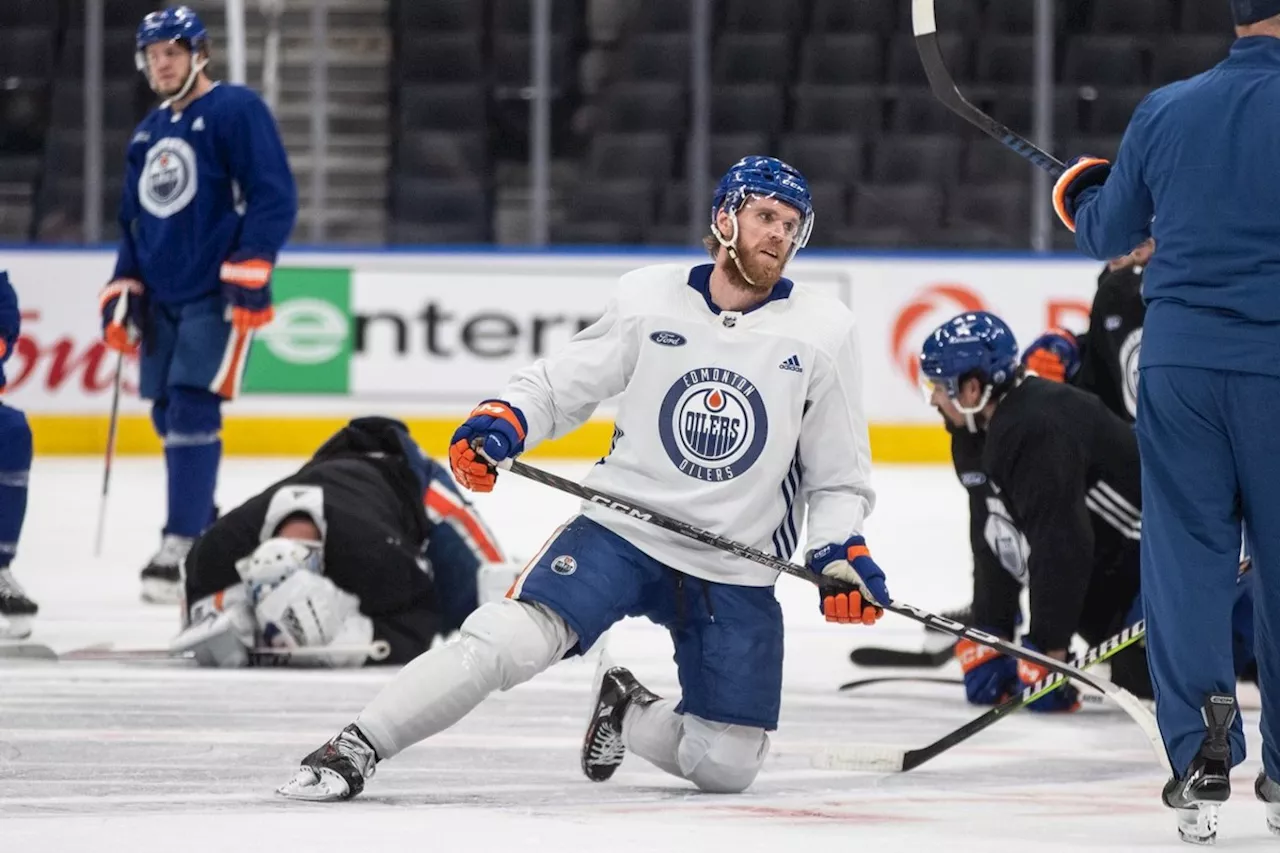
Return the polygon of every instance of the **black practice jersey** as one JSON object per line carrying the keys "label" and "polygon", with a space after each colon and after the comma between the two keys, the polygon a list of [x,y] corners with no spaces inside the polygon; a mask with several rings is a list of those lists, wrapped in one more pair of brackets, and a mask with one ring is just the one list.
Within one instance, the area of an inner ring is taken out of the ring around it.
{"label": "black practice jersey", "polygon": [[373,621],[375,639],[387,640],[393,649],[389,662],[404,663],[421,653],[442,629],[432,576],[424,555],[430,529],[416,476],[401,457],[352,453],[317,459],[226,514],[197,540],[186,560],[186,596],[191,603],[240,582],[234,563],[249,554],[275,531],[263,529],[275,493],[299,486],[321,487],[325,525],[324,574],[342,589],[358,597],[361,611]]}
{"label": "black practice jersey", "polygon": [[1001,498],[1015,527],[1025,536],[1030,549],[1027,564],[1030,593],[1030,639],[1042,649],[1065,649],[1075,632],[1091,642],[1105,637],[1127,611],[1139,590],[1140,472],[1136,439],[1131,425],[1109,410],[1096,395],[1030,375],[1002,397],[987,427],[982,466],[994,495]]}
{"label": "black practice jersey", "polygon": [[1028,546],[1025,538],[1015,525],[1001,497],[993,490],[982,465],[986,432],[970,433],[966,428],[949,425],[952,457],[958,479],[967,491],[969,499],[970,542],[973,559],[973,625],[1005,637],[1013,637],[1019,614],[1021,589],[1026,584]]}
{"label": "black practice jersey", "polygon": [[1091,309],[1089,330],[1082,340],[1081,365],[1072,383],[1099,396],[1112,411],[1131,422],[1136,418],[1138,363],[1146,307],[1141,295],[1143,268],[1138,265],[1124,269],[1102,272]]}

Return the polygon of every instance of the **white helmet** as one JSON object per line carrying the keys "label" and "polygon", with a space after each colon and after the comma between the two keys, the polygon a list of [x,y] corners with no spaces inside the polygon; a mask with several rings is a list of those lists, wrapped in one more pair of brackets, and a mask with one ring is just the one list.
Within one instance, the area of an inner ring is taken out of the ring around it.
{"label": "white helmet", "polygon": [[248,556],[236,561],[235,568],[249,588],[251,599],[255,601],[298,570],[308,571],[318,575],[323,573],[323,543],[315,541],[276,537],[265,540]]}

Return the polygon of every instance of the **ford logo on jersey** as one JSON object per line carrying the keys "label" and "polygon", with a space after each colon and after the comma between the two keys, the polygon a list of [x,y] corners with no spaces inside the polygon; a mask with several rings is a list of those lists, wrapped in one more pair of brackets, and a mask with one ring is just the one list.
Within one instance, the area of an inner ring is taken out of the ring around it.
{"label": "ford logo on jersey", "polygon": [[687,343],[687,339],[683,336],[677,333],[669,331],[655,331],[649,335],[650,340],[660,345],[675,347],[683,346]]}
{"label": "ford logo on jersey", "polygon": [[660,407],[658,429],[664,447],[670,459],[682,473],[699,480],[722,481],[741,475],[755,463],[765,446],[768,422],[764,403],[754,384],[739,374],[722,368],[702,368],[684,373],[667,392]]}

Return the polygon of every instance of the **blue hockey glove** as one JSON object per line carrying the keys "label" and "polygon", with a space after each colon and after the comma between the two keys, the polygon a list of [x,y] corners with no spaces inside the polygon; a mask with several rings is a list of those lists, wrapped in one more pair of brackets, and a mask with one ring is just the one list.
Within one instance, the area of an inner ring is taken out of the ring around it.
{"label": "blue hockey glove", "polygon": [[1070,380],[1080,368],[1080,354],[1077,339],[1070,331],[1059,328],[1053,328],[1048,330],[1030,344],[1023,352],[1021,362],[1027,369],[1033,371],[1040,377],[1061,383]]}
{"label": "blue hockey glove", "polygon": [[[488,492],[492,490],[496,481],[496,473],[492,464],[517,455],[523,451],[528,427],[526,418],[520,410],[500,400],[486,400],[477,406],[451,437],[449,455],[453,476],[461,486],[473,491]],[[477,451],[477,445],[484,452],[482,457]]]}
{"label": "blue hockey glove", "polygon": [[839,583],[822,585],[819,590],[821,610],[827,621],[834,622],[872,625],[883,615],[883,611],[875,602],[886,603],[890,601],[883,572],[873,560],[862,536],[853,536],[842,544],[829,544],[809,552],[805,565],[814,573]]}
{"label": "blue hockey glove", "polygon": [[222,295],[227,307],[227,318],[237,332],[244,333],[267,325],[273,318],[272,295],[270,286],[273,264],[268,260],[257,258],[249,258],[239,260],[229,259],[221,265],[220,272]]}
{"label": "blue hockey glove", "polygon": [[1111,170],[1110,162],[1104,159],[1085,155],[1074,159],[1067,164],[1066,170],[1058,179],[1053,190],[1053,199],[1055,211],[1060,219],[1070,231],[1075,232],[1075,218],[1080,196],[1087,189],[1100,186],[1106,182]]}
{"label": "blue hockey glove", "polygon": [[107,349],[124,354],[135,354],[138,350],[145,311],[145,289],[142,283],[136,279],[120,278],[109,282],[100,293],[100,308],[102,319],[103,339]]}
{"label": "blue hockey glove", "polygon": [[[1062,686],[1029,704],[1027,708],[1032,711],[1050,713],[1077,711],[1081,706],[1079,691],[1068,681],[1064,680]],[[1020,683],[1019,690],[1032,686],[1049,676],[1052,671],[1044,666],[1020,659],[1017,663],[1017,672]],[[1036,652],[1040,651],[1032,642],[1024,640],[1023,646]]]}
{"label": "blue hockey glove", "polygon": [[[977,705],[997,705],[1022,688],[1019,681],[1017,661],[992,648],[962,637],[956,644],[955,655],[962,668],[967,701]],[[988,629],[979,628],[987,633],[995,633]]]}

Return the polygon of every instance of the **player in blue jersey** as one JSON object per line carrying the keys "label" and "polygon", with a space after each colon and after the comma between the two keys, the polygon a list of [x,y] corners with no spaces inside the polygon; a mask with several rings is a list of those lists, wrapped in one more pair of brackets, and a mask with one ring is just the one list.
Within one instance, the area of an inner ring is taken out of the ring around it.
{"label": "player in blue jersey", "polygon": [[1055,188],[1055,207],[1083,252],[1099,259],[1125,253],[1150,236],[1158,247],[1146,271],[1143,291],[1147,306],[1141,350],[1136,427],[1141,449],[1143,505],[1142,590],[1149,623],[1148,653],[1157,701],[1157,715],[1174,775],[1164,790],[1165,804],[1176,810],[1183,839],[1204,843],[1215,837],[1218,805],[1230,795],[1229,770],[1245,758],[1245,739],[1236,704],[1229,629],[1242,529],[1247,524],[1257,584],[1257,655],[1262,702],[1263,770],[1255,785],[1273,831],[1280,832],[1280,657],[1273,641],[1280,607],[1280,435],[1273,427],[1280,399],[1280,179],[1273,173],[1280,130],[1280,0],[1231,0],[1238,37],[1227,58],[1204,74],[1153,91],[1136,108],[1114,163],[1086,156],[1071,162]]}
{"label": "player in blue jersey", "polygon": [[[13,577],[9,567],[15,556],[26,508],[28,479],[32,456],[32,435],[25,414],[17,408],[0,404],[0,639],[19,639],[30,635],[32,619],[39,609]],[[6,271],[0,271],[0,393],[6,384],[3,365],[13,354],[20,332],[20,314],[17,296]]]}
{"label": "player in blue jersey", "polygon": [[165,447],[168,511],[160,548],[142,571],[143,600],[174,603],[180,598],[179,565],[194,540],[215,518],[214,493],[221,452],[221,404],[237,395],[253,332],[272,320],[271,275],[277,255],[292,230],[297,211],[296,188],[275,122],[264,102],[248,88],[211,81],[205,72],[210,57],[208,36],[198,16],[185,6],[147,14],[138,29],[136,63],[162,101],[137,127],[128,147],[125,183],[120,212],[121,237],[114,274],[100,297],[105,342],[111,349],[140,356],[140,395],[152,402],[152,422]]}
{"label": "player in blue jersey", "polygon": [[[798,171],[772,157],[747,157],[721,179],[710,211],[713,263],[651,265],[623,275],[603,317],[556,354],[517,372],[498,400],[484,400],[455,432],[449,453],[454,477],[468,490],[490,491],[497,475],[493,463],[578,426],[606,399],[619,399],[614,442],[608,454],[587,476],[587,483],[787,559],[803,550],[810,571],[839,583],[819,596],[828,621],[874,624],[888,595],[884,577],[860,533],[874,503],[855,320],[843,303],[783,278],[784,267],[806,242],[814,217],[808,186]],[[308,756],[280,794],[300,799],[337,800],[358,795],[377,763],[456,723],[492,692],[525,682],[564,657],[584,652],[623,616],[644,616],[670,631],[681,688],[679,698],[652,694],[625,669],[602,667],[580,758],[583,772],[595,782],[610,778],[628,751],[706,792],[741,792],[753,782],[765,759],[780,712],[783,662],[783,617],[773,589],[778,573],[587,502],[578,515],[554,533],[502,602],[483,605],[466,619],[459,640],[415,658],[342,732]]]}

